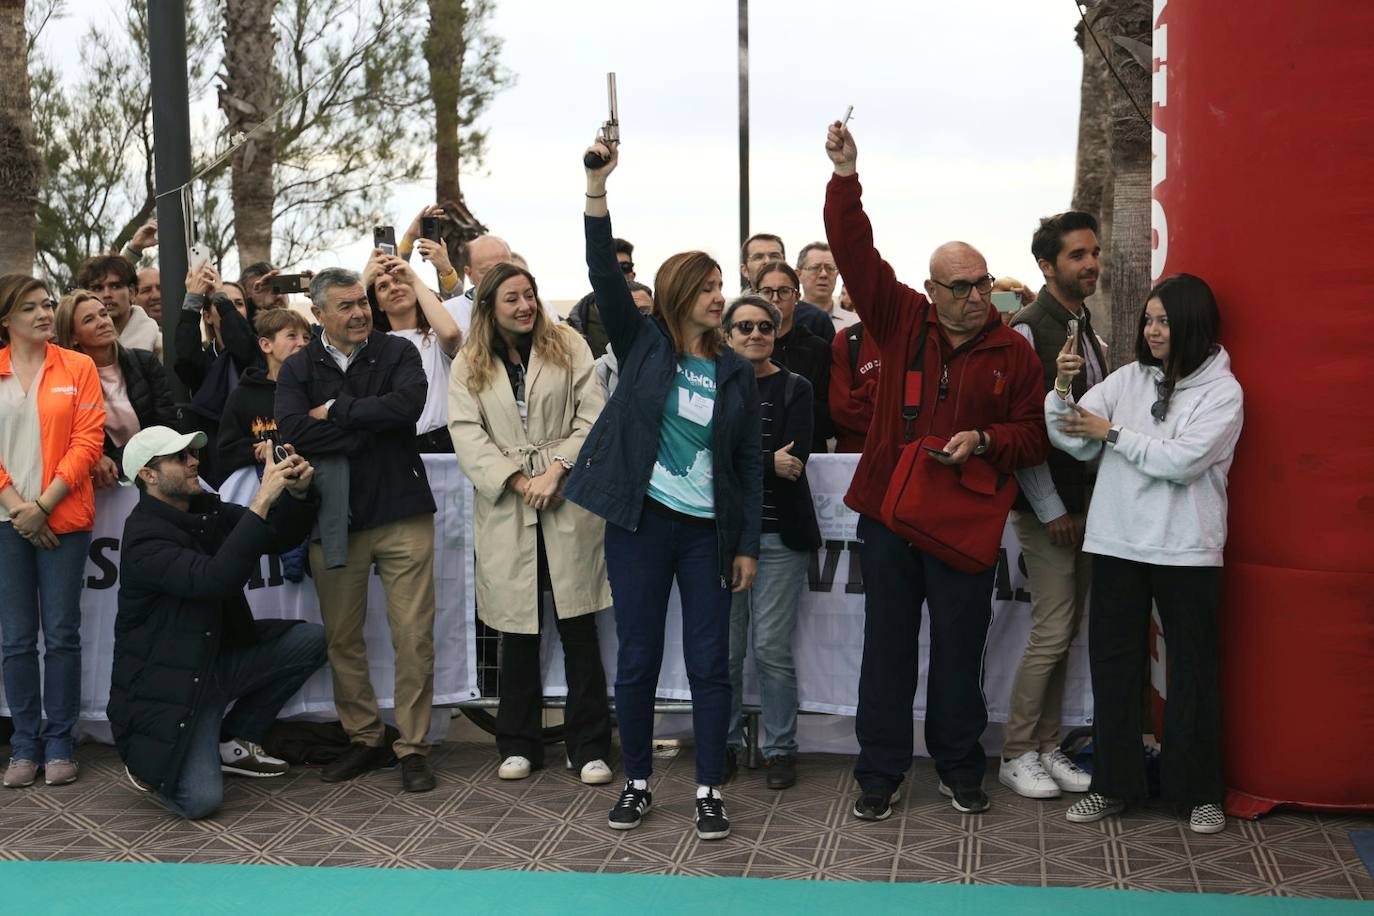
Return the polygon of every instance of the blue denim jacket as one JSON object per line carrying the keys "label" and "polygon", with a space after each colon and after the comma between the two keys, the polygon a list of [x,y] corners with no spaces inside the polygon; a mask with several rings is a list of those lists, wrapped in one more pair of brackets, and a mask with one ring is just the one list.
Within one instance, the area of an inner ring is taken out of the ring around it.
{"label": "blue denim jacket", "polygon": [[[566,498],[617,526],[637,531],[652,470],[658,453],[663,411],[675,378],[677,358],[670,332],[660,319],[643,316],[636,307],[615,256],[610,218],[585,216],[586,254],[590,279],[603,322],[620,366],[620,382],[587,438],[565,488]],[[716,358],[717,391],[712,426],[713,483],[721,577],[728,584],[735,555],[759,556],[763,466],[758,444],[761,436],[758,392],[752,364],[725,346]]]}

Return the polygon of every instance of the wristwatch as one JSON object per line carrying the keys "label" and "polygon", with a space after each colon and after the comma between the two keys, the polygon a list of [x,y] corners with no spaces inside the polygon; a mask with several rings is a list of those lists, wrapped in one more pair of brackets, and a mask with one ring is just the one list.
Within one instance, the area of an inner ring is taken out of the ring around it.
{"label": "wristwatch", "polygon": [[1114,445],[1116,444],[1122,427],[1114,425],[1109,428],[1105,438],[1106,443]]}
{"label": "wristwatch", "polygon": [[973,452],[974,455],[983,455],[987,450],[987,438],[985,433],[980,429],[975,431],[978,436],[978,443]]}
{"label": "wristwatch", "polygon": [[576,463],[560,455],[554,455],[552,460],[562,465],[566,470],[570,471],[574,469]]}

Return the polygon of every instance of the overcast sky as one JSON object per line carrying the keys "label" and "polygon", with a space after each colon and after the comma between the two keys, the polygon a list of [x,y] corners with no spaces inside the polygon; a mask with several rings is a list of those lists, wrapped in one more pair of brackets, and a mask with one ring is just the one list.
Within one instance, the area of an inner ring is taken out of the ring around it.
{"label": "overcast sky", "polygon": [[[992,273],[1038,280],[1028,241],[1039,217],[1067,208],[1072,193],[1081,59],[1072,38],[1077,12],[1073,0],[852,0],[848,3],[754,0],[750,4],[751,229],[783,235],[790,259],[805,242],[823,238],[822,203],[830,168],[823,149],[825,125],[852,103],[861,177],[878,247],[908,283],[924,280],[929,252],[942,241],[962,238],[984,251]],[[486,167],[462,180],[471,211],[527,257],[547,299],[577,298],[588,289],[581,232],[582,152],[605,116],[604,73],[617,71],[623,143],[621,165],[611,180],[608,200],[616,234],[635,242],[640,278],[649,283],[658,264],[675,251],[701,247],[723,262],[730,285],[738,266],[738,171],[737,8],[735,0],[555,2],[551,0],[500,0],[492,28],[506,40],[502,59],[518,82],[497,97],[484,120],[491,133]],[[432,178],[413,186],[398,186],[389,211],[399,233],[432,193]],[[361,266],[370,238],[369,233],[300,267]],[[76,4],[70,22],[81,26],[103,15],[95,2]]]}

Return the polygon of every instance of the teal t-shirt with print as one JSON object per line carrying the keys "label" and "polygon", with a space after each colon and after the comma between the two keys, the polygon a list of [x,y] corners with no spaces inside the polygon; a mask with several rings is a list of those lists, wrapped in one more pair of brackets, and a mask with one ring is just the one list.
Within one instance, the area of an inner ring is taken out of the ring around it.
{"label": "teal t-shirt with print", "polygon": [[686,355],[679,357],[676,375],[665,405],[657,459],[652,471],[648,491],[651,498],[680,513],[705,518],[715,518],[714,505],[711,433],[716,391],[716,366],[714,361]]}

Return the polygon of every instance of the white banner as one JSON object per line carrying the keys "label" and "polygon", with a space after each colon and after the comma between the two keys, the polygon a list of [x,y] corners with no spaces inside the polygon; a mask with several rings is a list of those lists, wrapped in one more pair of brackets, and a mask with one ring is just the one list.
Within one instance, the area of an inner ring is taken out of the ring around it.
{"label": "white banner", "polygon": [[[842,503],[858,458],[853,455],[816,455],[808,462],[808,472],[824,544],[812,557],[807,586],[803,593],[794,643],[802,710],[853,716],[857,700],[857,683],[863,644],[863,579],[855,534],[857,515]],[[451,456],[424,456],[437,506],[435,568],[437,602],[435,704],[452,704],[477,697],[471,524],[472,488]],[[104,720],[109,688],[118,579],[119,546],[124,520],[139,495],[130,487],[98,495],[97,520],[82,599],[83,720]],[[1006,722],[1012,680],[1029,633],[1030,609],[1027,581],[1016,536],[1008,523],[992,596],[993,616],[986,657],[984,689],[992,723]],[[277,559],[269,556],[246,588],[255,616],[319,621],[315,589],[308,578],[299,585],[282,580]],[[392,705],[393,659],[381,582],[374,574],[370,587],[369,614],[365,630],[374,686],[382,706]],[[1072,646],[1063,709],[1064,724],[1079,725],[1092,720],[1085,625]],[[691,699],[682,655],[680,605],[675,587],[669,605],[664,661],[658,692],[664,698]],[[333,712],[331,681],[327,671],[318,672],[284,709],[283,715]],[[546,694],[557,697],[567,694],[556,628],[546,623],[543,648]],[[609,609],[597,615],[608,684],[614,683],[616,647],[614,616]],[[247,503],[258,482],[252,469],[245,469],[229,479],[221,490],[227,501]],[[915,718],[924,718],[929,629],[923,618],[920,640],[920,681],[914,709]],[[759,695],[750,662],[746,662],[745,702],[756,703]],[[0,690],[0,713],[8,711]]]}
{"label": "white banner", "polygon": [[[842,502],[857,463],[858,455],[823,454],[810,457],[807,472],[824,545],[812,555],[807,587],[802,593],[794,645],[802,710],[853,716],[856,707],[858,679],[863,646],[863,580],[856,536],[858,516]],[[1020,549],[1013,527],[1007,522],[992,598],[993,616],[986,653],[984,686],[990,722],[1006,722],[1012,681],[1030,630],[1030,597]],[[1071,648],[1063,708],[1063,724],[1072,726],[1090,722],[1092,709],[1085,622]],[[690,699],[681,646],[681,610],[676,586],[670,598],[663,665],[657,695],[677,699]],[[543,651],[547,695],[566,696],[561,647],[555,628],[546,623]],[[597,616],[608,683],[614,682],[616,648],[614,614],[608,609]],[[923,615],[920,639],[920,676],[914,711],[916,719],[924,718],[929,646],[928,615]],[[758,703],[759,694],[750,659],[746,658],[745,703]]]}
{"label": "white banner", "polygon": [[[472,488],[451,456],[423,456],[438,510],[435,520],[435,574],[437,607],[435,629],[435,704],[451,704],[477,697],[473,642],[474,621],[471,496]],[[82,720],[105,721],[113,657],[120,547],[125,519],[140,497],[134,487],[122,487],[97,494],[97,514],[82,596]],[[261,558],[259,572],[245,585],[249,603],[255,617],[321,621],[316,593],[310,577],[299,583],[284,581],[277,556]],[[394,707],[394,658],[386,615],[384,590],[374,568],[370,583],[368,616],[365,627],[372,683],[381,707]],[[283,717],[309,713],[334,713],[330,673],[326,667],[314,675],[281,711]],[[226,502],[249,503],[259,481],[251,466],[233,474],[219,491]],[[0,687],[0,712],[9,713]]]}

